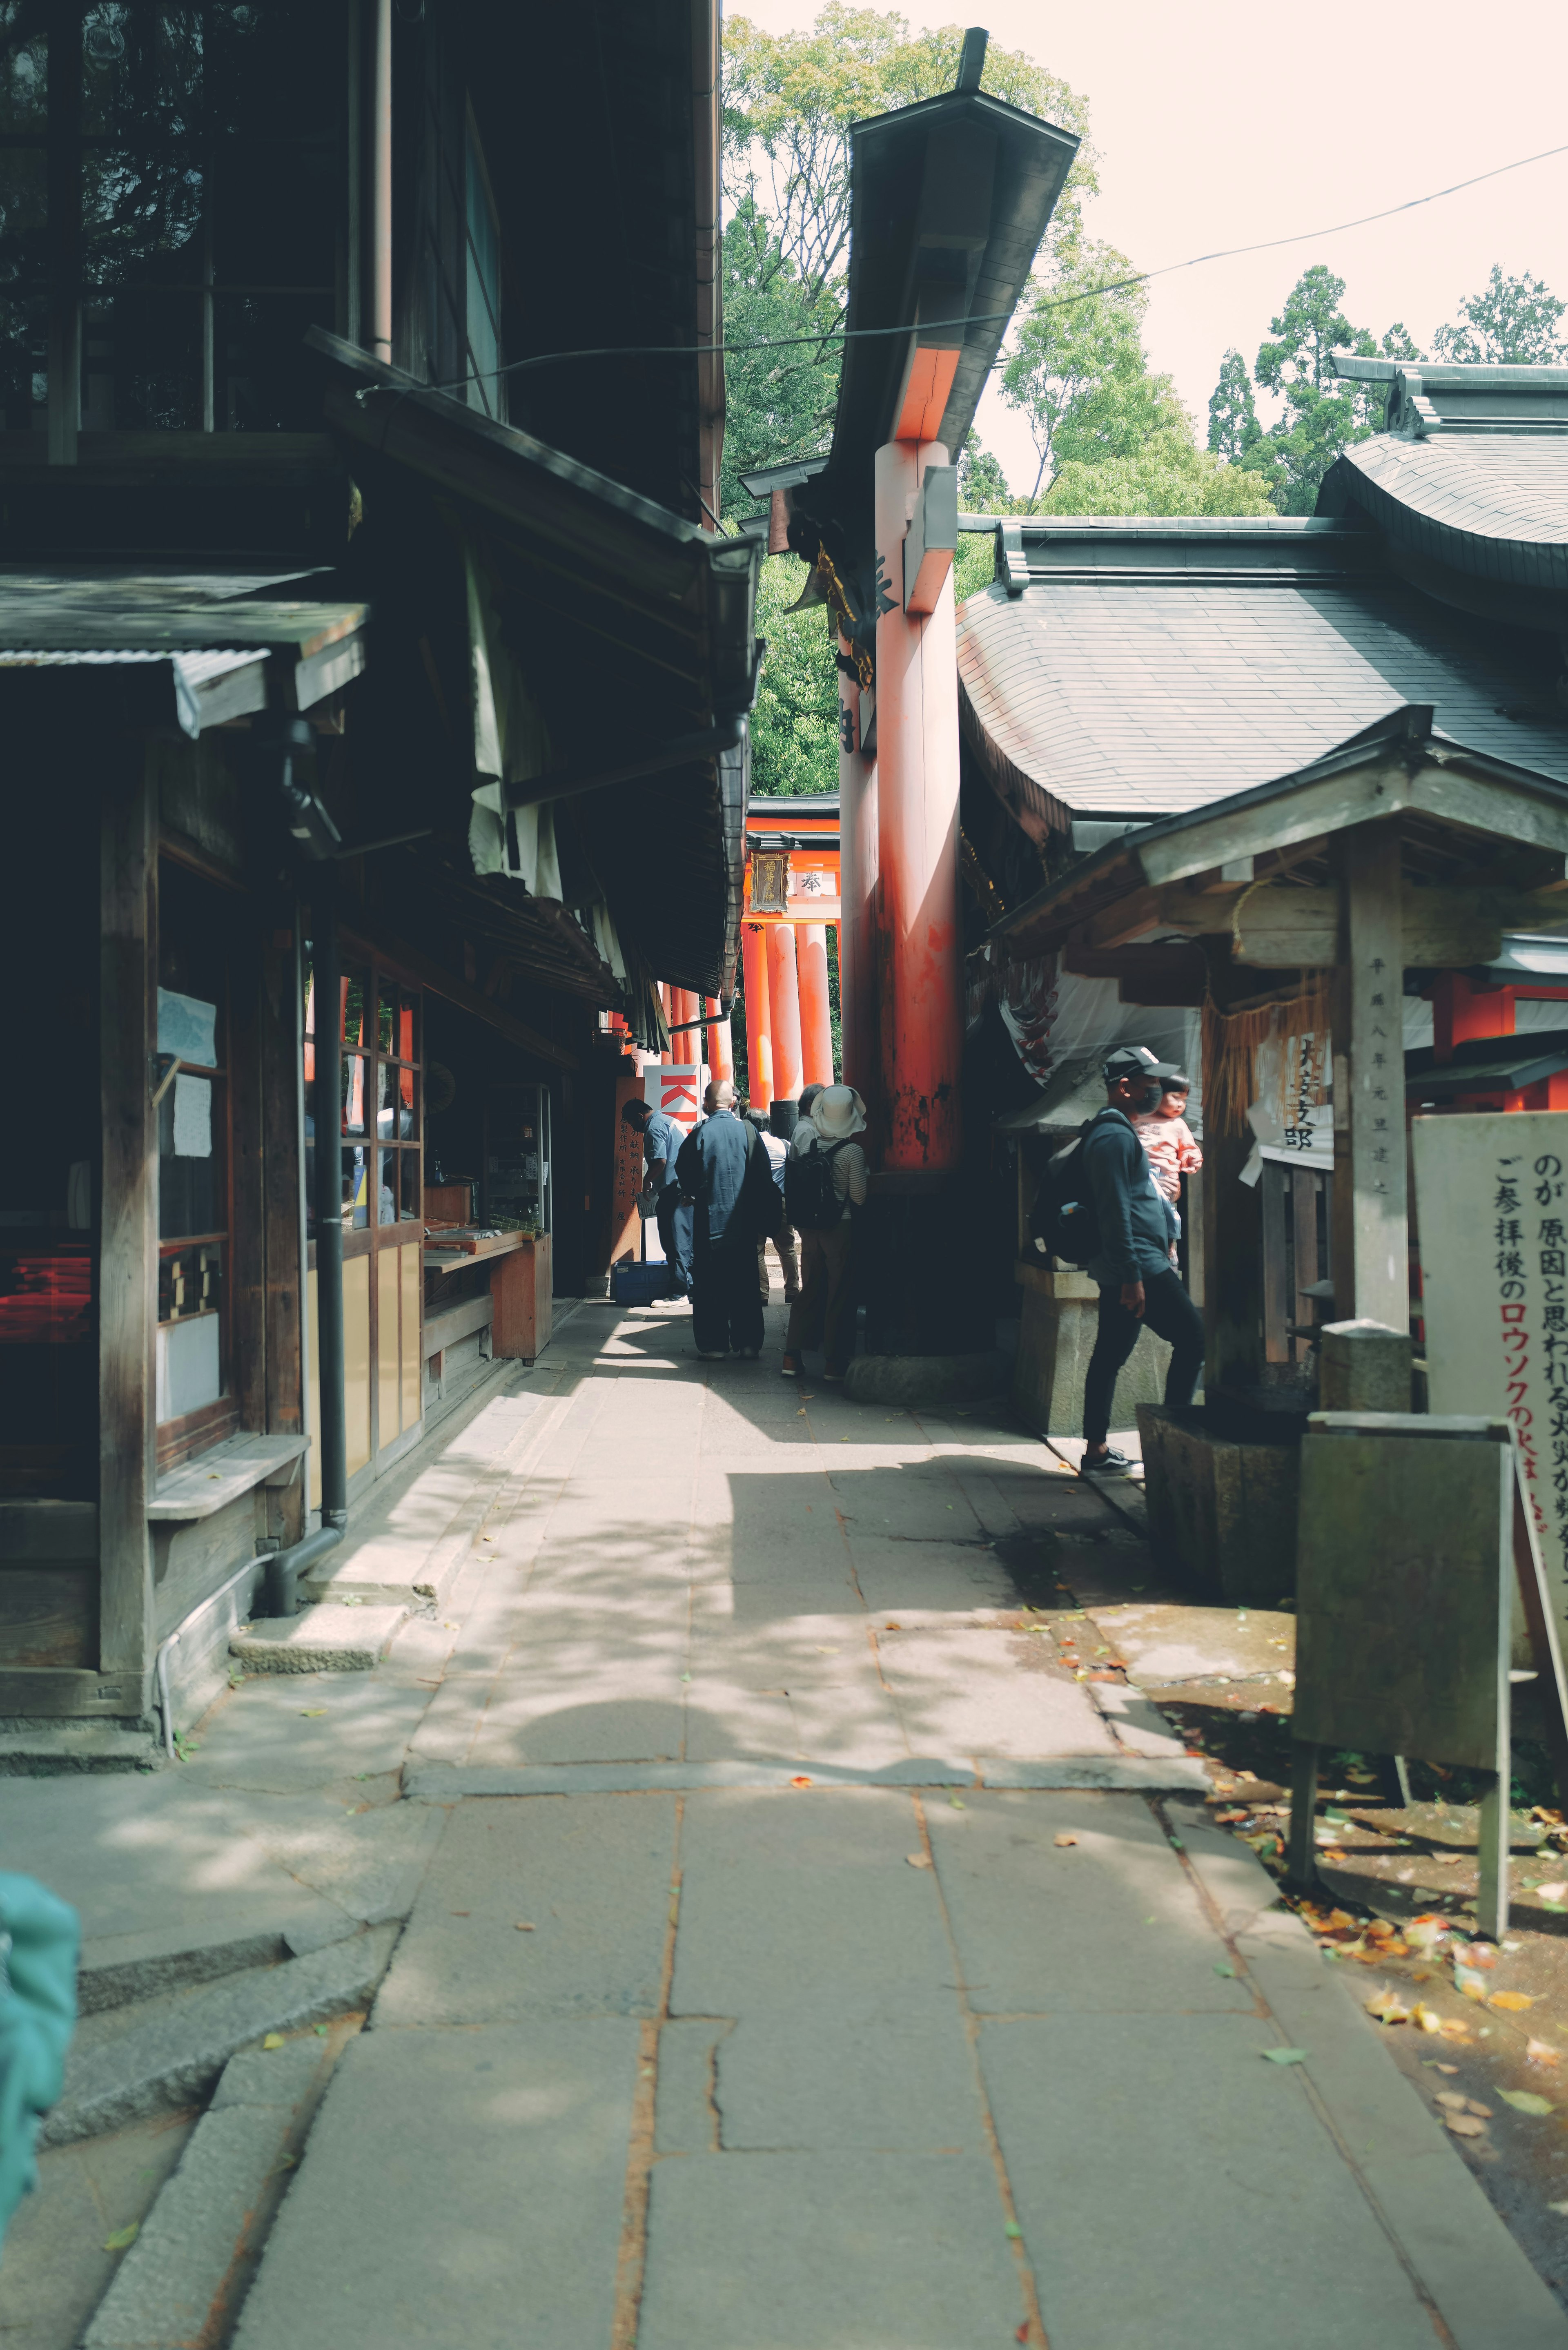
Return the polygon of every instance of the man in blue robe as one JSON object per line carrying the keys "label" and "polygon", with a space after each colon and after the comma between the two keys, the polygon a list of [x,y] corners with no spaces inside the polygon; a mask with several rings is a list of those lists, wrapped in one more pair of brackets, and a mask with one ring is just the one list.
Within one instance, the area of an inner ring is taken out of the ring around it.
{"label": "man in blue robe", "polygon": [[681,1145],[676,1168],[681,1192],[694,1201],[692,1313],[696,1352],[705,1360],[722,1359],[733,1351],[746,1360],[758,1359],[763,1341],[763,1319],[756,1276],[756,1247],[759,1232],[776,1232],[784,1208],[760,1138],[733,1112],[734,1088],[727,1080],[709,1084],[704,1096],[705,1119]]}

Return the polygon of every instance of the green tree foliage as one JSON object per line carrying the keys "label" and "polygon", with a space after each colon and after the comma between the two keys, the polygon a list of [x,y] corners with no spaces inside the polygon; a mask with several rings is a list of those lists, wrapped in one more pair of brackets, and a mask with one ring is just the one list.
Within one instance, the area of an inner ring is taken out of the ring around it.
{"label": "green tree foliage", "polygon": [[1224,353],[1219,380],[1209,404],[1208,449],[1231,464],[1240,464],[1261,436],[1262,429],[1257,416],[1251,380],[1241,353],[1233,347]]}
{"label": "green tree foliage", "polygon": [[[721,480],[721,511],[724,515],[753,511],[755,503],[741,484],[741,473],[792,457],[826,452],[830,444],[841,366],[842,344],[828,338],[780,348],[732,352],[725,361],[726,414]],[[727,342],[774,342],[834,327],[841,308],[832,287],[813,292],[785,254],[774,224],[753,195],[746,195],[731,218],[724,231],[722,301]]]}
{"label": "green tree foliage", "polygon": [[1002,374],[1003,398],[1026,414],[1041,462],[1027,509],[1063,514],[1247,514],[1271,510],[1266,492],[1254,475],[1198,447],[1192,424],[1168,376],[1151,371],[1141,335],[1147,297],[1142,286],[1117,283],[1134,275],[1128,257],[1108,245],[1079,238],[1058,252],[1019,324]]}
{"label": "green tree foliage", "polygon": [[1568,353],[1568,346],[1556,331],[1568,306],[1552,295],[1544,283],[1525,274],[1505,279],[1494,264],[1486,288],[1459,303],[1459,322],[1439,327],[1434,337],[1434,355],[1442,360],[1462,363],[1548,364],[1561,362]]}
{"label": "green tree foliage", "polygon": [[835,661],[836,636],[829,633],[826,608],[817,604],[797,613],[788,610],[810,576],[798,560],[782,556],[763,562],[759,588],[757,629],[767,646],[757,704],[752,719],[753,789],[763,794],[791,795],[838,789],[838,694]]}
{"label": "green tree foliage", "polygon": [[1011,513],[1012,506],[1012,495],[999,459],[984,448],[972,428],[969,434],[959,462],[958,499],[961,511],[981,514]]}
{"label": "green tree foliage", "polygon": [[1311,515],[1324,475],[1345,448],[1382,428],[1384,410],[1383,388],[1343,381],[1334,374],[1332,355],[1338,348],[1361,356],[1417,360],[1422,355],[1407,328],[1396,322],[1376,343],[1367,330],[1355,327],[1341,308],[1345,283],[1321,264],[1309,268],[1297,281],[1257,355],[1255,385],[1280,397],[1282,412],[1265,431],[1255,415],[1254,381],[1238,350],[1227,350],[1210,405],[1209,450],[1264,486],[1274,507],[1284,515]]}

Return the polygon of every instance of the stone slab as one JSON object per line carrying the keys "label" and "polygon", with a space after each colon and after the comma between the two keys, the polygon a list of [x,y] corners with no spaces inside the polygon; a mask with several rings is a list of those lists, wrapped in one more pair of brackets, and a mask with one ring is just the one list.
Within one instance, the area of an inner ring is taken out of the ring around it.
{"label": "stone slab", "polygon": [[448,1806],[470,1797],[704,1791],[725,1788],[959,1787],[1150,1793],[1199,1791],[1209,1785],[1203,1764],[1192,1759],[1144,1759],[1112,1752],[1102,1758],[1014,1762],[954,1757],[915,1757],[873,1767],[839,1763],[821,1756],[732,1759],[628,1766],[603,1764],[478,1768],[433,1761],[410,1763],[405,1779],[404,1796],[416,1803]]}
{"label": "stone slab", "polygon": [[846,2024],[826,2004],[804,2013],[793,2006],[779,2013],[748,2012],[716,2047],[714,2092],[722,2151],[804,2150],[985,2153],[985,2126],[974,2063],[955,1998],[943,2012]]}
{"label": "stone slab", "polygon": [[504,2022],[537,2016],[628,2015],[651,2017],[658,2010],[675,1858],[675,1805],[668,1795],[587,1796],[576,1802],[465,1802],[449,1821],[373,2013],[373,2027]]}
{"label": "stone slab", "polygon": [[[1316,2111],[1298,2070],[1260,2062],[1262,2049],[1280,2042],[1274,2024],[1246,2012],[1229,2015],[1098,2015],[988,2023],[981,2030],[981,2062],[1053,2350],[1086,2350],[1106,2340],[1107,2298],[1114,2305],[1116,2350],[1168,2350],[1174,2340],[1201,2340],[1207,2350],[1241,2350],[1294,2337],[1319,2350],[1432,2350],[1433,2327],[1397,2253]],[[1129,2168],[1139,2180],[1158,2181],[1158,2192],[1138,2196],[1137,2225],[1128,2226]],[[1266,2258],[1246,2234],[1246,2216],[1269,2230]]]}
{"label": "stone slab", "polygon": [[728,2021],[710,2018],[669,2019],[659,2027],[654,2147],[656,2154],[699,2154],[720,2151],[720,2118],[713,2094],[716,2083],[716,2049],[733,2027]]}
{"label": "stone slab", "polygon": [[409,1610],[406,1603],[382,1606],[325,1602],[307,1607],[293,1617],[258,1619],[230,1639],[230,1653],[254,1673],[297,1674],[322,1671],[370,1671],[386,1655]]}
{"label": "stone slab", "polygon": [[182,1783],[191,1787],[290,1794],[366,1774],[397,1772],[401,1766],[410,1737],[431,1695],[430,1690],[401,1684],[389,1671],[371,1675],[263,1676],[225,1695],[202,1721],[196,1750],[181,1770]]}
{"label": "stone slab", "polygon": [[26,1729],[0,1732],[0,1776],[51,1776],[77,1773],[88,1773],[144,1772],[162,1767],[165,1758],[155,1730],[109,1721],[38,1721]]}
{"label": "stone slab", "polygon": [[551,2020],[536,2026],[498,2025],[474,2032],[374,2030],[350,2043],[339,2060],[240,2319],[234,2350],[299,2350],[302,2344],[330,2344],[332,2350],[548,2350],[609,2341],[640,2027],[629,2019]]}
{"label": "stone slab", "polygon": [[1104,1639],[1127,1664],[1129,1680],[1144,1686],[1158,1686],[1220,1675],[1238,1680],[1273,1675],[1294,1667],[1295,1618],[1288,1613],[1267,1608],[1148,1605],[1132,1600],[1121,1606],[1092,1606],[1085,1611]]}
{"label": "stone slab", "polygon": [[286,2041],[281,2048],[247,2050],[229,2059],[213,2093],[209,2109],[213,2113],[232,2106],[255,2106],[291,2112],[311,2093],[321,2066],[323,2052],[320,2042],[312,2037]]}
{"label": "stone slab", "polygon": [[289,2126],[288,2110],[246,2103],[211,2112],[198,2124],[175,2174],[165,2183],[82,2340],[82,2350],[173,2350],[205,2338],[223,2316],[226,2285],[246,2245],[252,2223],[281,2158]]}
{"label": "stone slab", "polygon": [[1115,1741],[1083,1683],[1033,1669],[1014,1652],[1018,1644],[1004,1631],[956,1627],[949,1631],[882,1632],[878,1637],[880,1662],[913,1750],[1034,1759],[1116,1753]]}
{"label": "stone slab", "polygon": [[891,1788],[839,1788],[804,1802],[796,1792],[720,1791],[688,1800],[681,1835],[682,1890],[670,2012],[724,2017],[823,2009],[846,2026],[942,2011],[950,2001],[951,1959],[931,1872],[909,1867],[907,1856],[922,1848],[912,1796]]}
{"label": "stone slab", "polygon": [[88,1997],[94,2006],[109,2005],[276,1959],[293,1929],[345,1934],[354,1924],[335,1902],[306,1888],[247,1833],[245,1821],[226,1797],[189,1776],[192,1764],[151,1775],[88,1775],[7,1781],[4,1798],[5,1865],[46,1882],[81,1916]]}
{"label": "stone slab", "polygon": [[[980,1793],[965,1796],[961,1813],[938,1802],[926,1806],[932,1851],[971,2005],[981,2013],[1234,2012],[1251,2004],[1243,1986],[1213,1972],[1227,1955],[1182,1866],[1143,1799],[1130,1795]],[[1076,1836],[1075,1845],[1057,1846],[1058,1835]]]}
{"label": "stone slab", "polygon": [[383,1928],[232,1983],[220,1983],[181,2002],[178,2008],[67,2062],[65,2095],[45,2120],[39,2143],[54,2146],[101,2134],[157,2111],[175,2108],[206,2093],[232,2055],[270,2033],[292,2033],[367,2004],[388,1962],[398,1929]]}
{"label": "stone slab", "polygon": [[638,2350],[962,2350],[1011,2343],[1026,2313],[992,2163],[981,2156],[783,2152],[700,2157],[656,2164],[651,2186],[648,2259],[638,2333]]}
{"label": "stone slab", "polygon": [[8,2222],[0,2272],[0,2339],[8,2350],[80,2350],[82,2336],[126,2255],[107,2249],[107,2239],[145,2220],[164,2182],[179,2165],[196,2119],[164,2115],[104,2137],[48,2150],[39,2158],[37,2190],[25,2197]]}

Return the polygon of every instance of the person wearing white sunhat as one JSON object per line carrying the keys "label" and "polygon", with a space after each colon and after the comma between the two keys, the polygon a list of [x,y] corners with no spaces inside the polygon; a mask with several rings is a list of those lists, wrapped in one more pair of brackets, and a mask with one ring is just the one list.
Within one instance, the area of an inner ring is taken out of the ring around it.
{"label": "person wearing white sunhat", "polygon": [[785,1171],[786,1210],[801,1238],[802,1292],[790,1315],[781,1370],[788,1377],[800,1375],[802,1348],[821,1342],[825,1350],[826,1380],[842,1379],[854,1347],[852,1267],[854,1216],[867,1196],[868,1172],[864,1149],[856,1138],[866,1130],[865,1101],[853,1087],[838,1085],[824,1087],[813,1104],[808,1139],[793,1149]]}

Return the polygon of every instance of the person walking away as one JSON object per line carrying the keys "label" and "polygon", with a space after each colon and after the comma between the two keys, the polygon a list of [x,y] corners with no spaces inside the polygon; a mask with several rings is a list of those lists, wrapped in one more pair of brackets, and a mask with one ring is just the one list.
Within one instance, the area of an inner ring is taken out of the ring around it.
{"label": "person walking away", "polygon": [[1146,1325],[1173,1347],[1163,1398],[1168,1408],[1190,1405],[1204,1357],[1204,1324],[1169,1259],[1177,1227],[1173,1210],[1155,1181],[1153,1169],[1133,1122],[1136,1117],[1154,1115],[1164,1099],[1166,1084],[1181,1074],[1141,1045],[1115,1052],[1103,1066],[1108,1104],[1086,1130],[1083,1143],[1084,1174],[1097,1224],[1100,1250],[1086,1266],[1100,1289],[1097,1333],[1085,1383],[1084,1429],[1085,1446],[1079,1474],[1086,1478],[1125,1478],[1135,1464],[1107,1443],[1116,1378],[1137,1344],[1140,1326]]}
{"label": "person walking away", "polygon": [[734,1088],[729,1081],[711,1081],[704,1093],[705,1119],[682,1143],[677,1160],[677,1178],[682,1192],[694,1201],[692,1281],[693,1334],[697,1354],[704,1360],[722,1359],[729,1352],[757,1360],[764,1339],[763,1312],[755,1278],[755,1247],[758,1232],[775,1233],[783,1219],[783,1202],[761,1139],[733,1111]]}
{"label": "person walking away", "polygon": [[[744,1120],[755,1129],[765,1151],[782,1201],[784,1194],[784,1170],[790,1149],[784,1139],[773,1132],[766,1111],[747,1109]],[[799,1236],[787,1221],[787,1214],[774,1241],[784,1278],[785,1304],[793,1303],[800,1294]],[[768,1235],[760,1232],[757,1240],[757,1267],[760,1301],[765,1308],[771,1298],[771,1284],[767,1261]]]}
{"label": "person walking away", "polygon": [[827,1381],[842,1380],[854,1347],[852,1261],[855,1211],[866,1201],[869,1176],[863,1147],[854,1138],[866,1130],[865,1103],[856,1089],[843,1085],[822,1088],[812,1107],[809,1139],[802,1144],[798,1129],[786,1172],[786,1202],[801,1235],[802,1294],[790,1315],[781,1370],[784,1376],[798,1377],[804,1347],[823,1344]]}
{"label": "person walking away", "polygon": [[686,1298],[691,1287],[693,1209],[684,1202],[676,1175],[676,1161],[682,1140],[682,1130],[670,1117],[643,1101],[632,1100],[623,1106],[622,1119],[639,1133],[642,1140],[645,1166],[645,1187],[655,1195],[657,1224],[669,1273],[670,1298]]}
{"label": "person walking away", "polygon": [[[1131,1122],[1149,1159],[1156,1185],[1178,1214],[1178,1235],[1180,1230],[1179,1206],[1182,1175],[1196,1174],[1203,1165],[1202,1153],[1185,1119],[1191,1081],[1185,1072],[1178,1070],[1165,1079],[1162,1098],[1154,1111],[1135,1113]],[[1171,1261],[1176,1262],[1174,1242]]]}

